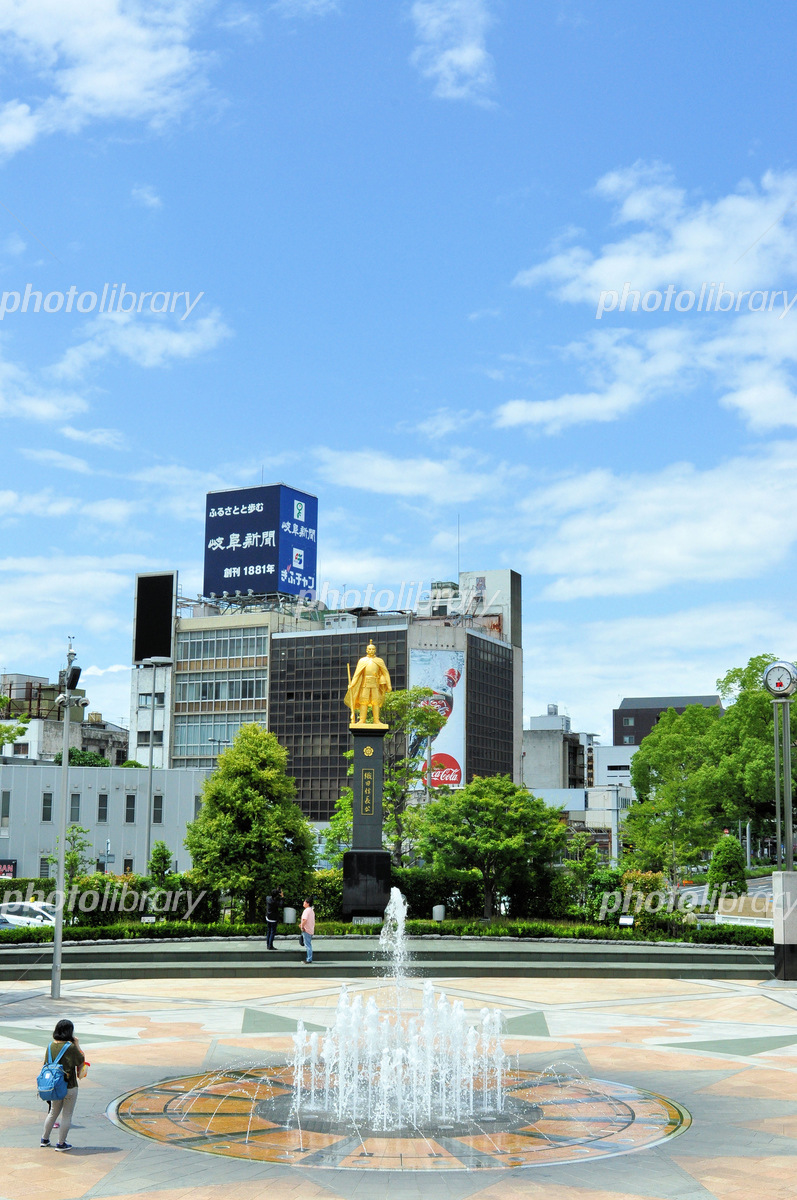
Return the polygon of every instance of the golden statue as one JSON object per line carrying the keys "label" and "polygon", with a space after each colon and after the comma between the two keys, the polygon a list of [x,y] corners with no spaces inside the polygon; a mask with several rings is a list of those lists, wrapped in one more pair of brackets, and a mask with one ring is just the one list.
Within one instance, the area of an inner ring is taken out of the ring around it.
{"label": "golden statue", "polygon": [[[380,728],[387,728],[386,724],[379,722],[380,710],[386,694],[392,690],[390,676],[384,661],[376,655],[376,649],[373,642],[369,642],[365,655],[358,661],[353,678],[349,674],[349,687],[343,702],[352,710],[351,726],[355,725],[355,709],[359,710],[359,720],[356,724],[361,725],[368,723]],[[367,722],[367,711],[370,705],[372,712],[372,722]]]}

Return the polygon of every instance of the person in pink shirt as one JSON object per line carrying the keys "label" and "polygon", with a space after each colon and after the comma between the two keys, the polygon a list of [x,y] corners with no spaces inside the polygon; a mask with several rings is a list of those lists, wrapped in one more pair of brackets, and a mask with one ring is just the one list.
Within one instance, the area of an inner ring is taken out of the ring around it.
{"label": "person in pink shirt", "polygon": [[312,941],[315,929],[315,915],[311,900],[306,898],[303,902],[303,910],[301,918],[300,927],[303,937],[306,950],[306,958],[303,962],[303,965],[311,964],[313,960]]}

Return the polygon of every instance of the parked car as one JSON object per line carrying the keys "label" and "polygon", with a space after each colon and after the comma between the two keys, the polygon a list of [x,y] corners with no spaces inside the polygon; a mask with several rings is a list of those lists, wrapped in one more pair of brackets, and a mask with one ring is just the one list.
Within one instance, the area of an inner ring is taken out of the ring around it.
{"label": "parked car", "polygon": [[53,905],[40,902],[24,901],[26,902],[4,904],[0,905],[0,916],[11,926],[54,925],[56,911]]}

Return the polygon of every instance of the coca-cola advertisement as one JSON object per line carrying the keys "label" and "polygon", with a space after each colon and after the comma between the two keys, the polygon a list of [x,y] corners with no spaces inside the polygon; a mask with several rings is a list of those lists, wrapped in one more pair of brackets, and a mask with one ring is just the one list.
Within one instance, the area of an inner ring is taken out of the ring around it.
{"label": "coca-cola advertisement", "polygon": [[[465,651],[411,649],[410,654],[410,686],[431,688],[434,694],[427,702],[446,717],[446,722],[432,743],[432,786],[462,786],[464,782],[465,734]],[[425,746],[410,747],[410,753],[425,753]]]}

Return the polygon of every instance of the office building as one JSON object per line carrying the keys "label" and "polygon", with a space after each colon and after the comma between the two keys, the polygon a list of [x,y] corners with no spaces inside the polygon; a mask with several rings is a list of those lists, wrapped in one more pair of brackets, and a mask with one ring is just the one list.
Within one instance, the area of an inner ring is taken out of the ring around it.
{"label": "office building", "polygon": [[718,695],[700,696],[648,697],[624,698],[617,709],[613,710],[613,741],[616,746],[628,746],[639,745],[645,736],[650,733],[662,713],[671,708],[680,714],[689,706],[696,705],[721,708],[721,701]]}

